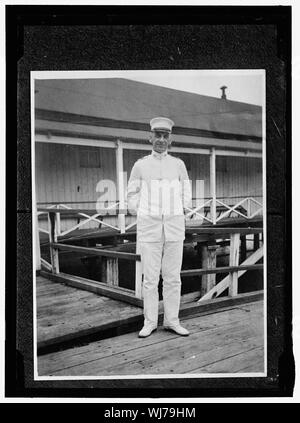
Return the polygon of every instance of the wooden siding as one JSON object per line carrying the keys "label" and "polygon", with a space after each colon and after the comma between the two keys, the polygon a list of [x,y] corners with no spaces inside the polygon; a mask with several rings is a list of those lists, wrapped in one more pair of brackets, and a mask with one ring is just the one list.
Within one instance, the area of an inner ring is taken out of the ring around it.
{"label": "wooden siding", "polygon": [[[217,181],[217,198],[227,204],[232,205],[237,203],[246,197],[252,197],[257,201],[262,202],[262,160],[254,158],[234,157],[228,157],[218,156],[216,165],[217,173],[216,179]],[[259,207],[252,203],[251,204],[251,212],[256,211]],[[247,209],[247,203],[242,205]]]}
{"label": "wooden siding", "polygon": [[[88,168],[80,167],[80,157],[84,150],[91,150],[97,154],[97,148],[93,147],[64,145],[60,144],[36,143],[36,194],[38,203],[49,203],[53,202],[60,203],[76,202],[76,204],[70,204],[71,207],[94,208],[99,195],[96,191],[97,183],[102,179],[110,179],[116,182],[116,165],[115,150],[108,148],[98,148],[100,156],[100,168]],[[258,201],[262,202],[262,160],[255,158],[217,156],[216,169],[217,198],[229,205],[235,204],[246,196],[254,197]],[[201,197],[210,198],[209,169],[209,155],[181,154],[170,152],[175,156],[182,158],[187,165],[189,177],[192,181],[192,192],[194,206]],[[146,151],[138,150],[137,151],[124,149],[124,171],[127,175],[124,179],[129,178],[132,167],[136,160],[148,154]],[[69,218],[61,221],[61,229],[65,230],[78,223],[77,219]],[[197,190],[196,179],[204,181],[204,195],[199,184]],[[92,222],[85,225],[84,228],[96,228],[98,223]],[[47,229],[47,221],[40,222],[40,227]],[[116,218],[112,217],[107,223],[117,224]],[[252,214],[259,207],[252,204],[251,209]],[[135,219],[129,216],[126,220],[127,225]],[[113,202],[117,199],[110,196],[109,201]],[[92,203],[83,203],[88,200]]]}
{"label": "wooden siding", "polygon": [[[80,156],[84,151],[89,149],[97,152],[97,148],[81,146],[74,146],[58,144],[36,143],[36,195],[38,203],[61,203],[76,208],[88,208],[95,209],[97,200],[100,194],[96,192],[97,183],[102,179],[116,179],[115,153],[114,149],[104,148],[98,148],[100,156],[101,168],[89,168],[80,166]],[[61,220],[61,229],[64,230],[76,224],[78,219]],[[83,227],[88,228],[95,228],[99,225],[95,222],[90,222]],[[43,220],[41,227],[47,229],[47,222]],[[110,197],[109,201],[115,202],[116,198]],[[91,203],[83,203],[89,201]],[[75,204],[67,204],[70,202]]]}
{"label": "wooden siding", "polygon": [[[229,205],[235,204],[247,196],[254,197],[257,201],[262,202],[262,160],[257,158],[234,157],[226,156],[217,156],[216,161],[216,194],[218,199]],[[195,206],[198,199],[203,197],[207,200],[210,196],[210,168],[209,161],[210,159],[208,155],[192,155],[187,159],[188,154],[173,154],[182,159],[186,163],[190,162],[191,168],[188,172],[189,176],[192,181],[192,189],[193,203]],[[196,180],[204,180],[204,194],[200,189],[200,184],[197,189]],[[253,212],[258,208],[252,204],[251,211]]]}

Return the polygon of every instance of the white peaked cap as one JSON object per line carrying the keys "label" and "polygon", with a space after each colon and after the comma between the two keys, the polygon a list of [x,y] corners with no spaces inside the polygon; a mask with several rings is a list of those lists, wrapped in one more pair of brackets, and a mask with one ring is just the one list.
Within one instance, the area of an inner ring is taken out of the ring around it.
{"label": "white peaked cap", "polygon": [[174,122],[171,120],[167,118],[163,117],[158,117],[154,118],[150,121],[151,131],[158,130],[164,130],[170,132],[172,131],[172,127],[174,126]]}

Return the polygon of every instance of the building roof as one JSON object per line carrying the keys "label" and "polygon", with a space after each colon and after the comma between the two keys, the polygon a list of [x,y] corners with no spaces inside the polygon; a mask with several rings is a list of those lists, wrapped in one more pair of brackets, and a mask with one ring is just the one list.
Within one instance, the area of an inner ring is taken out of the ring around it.
{"label": "building roof", "polygon": [[35,91],[35,106],[37,110],[52,111],[109,120],[113,123],[115,121],[124,122],[127,126],[131,124],[137,129],[150,129],[149,122],[153,117],[160,116],[168,117],[175,122],[174,133],[181,133],[200,130],[206,132],[225,134],[233,134],[248,138],[262,137],[262,108],[255,105],[181,91],[126,79],[120,78],[100,78],[98,79],[58,79],[36,80]]}

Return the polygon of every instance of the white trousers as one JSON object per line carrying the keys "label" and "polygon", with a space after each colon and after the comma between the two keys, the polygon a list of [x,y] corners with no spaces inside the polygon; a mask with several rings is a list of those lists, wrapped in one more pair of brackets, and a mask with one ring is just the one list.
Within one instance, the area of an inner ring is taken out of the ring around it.
{"label": "white trousers", "polygon": [[149,324],[155,326],[158,324],[158,308],[159,302],[158,285],[161,270],[163,281],[163,294],[164,316],[164,325],[175,325],[179,323],[178,315],[179,311],[181,292],[181,284],[180,273],[182,264],[183,250],[183,241],[175,241],[171,242],[164,239],[160,242],[140,242],[140,246],[141,260],[144,278],[143,283],[144,317],[144,324]]}

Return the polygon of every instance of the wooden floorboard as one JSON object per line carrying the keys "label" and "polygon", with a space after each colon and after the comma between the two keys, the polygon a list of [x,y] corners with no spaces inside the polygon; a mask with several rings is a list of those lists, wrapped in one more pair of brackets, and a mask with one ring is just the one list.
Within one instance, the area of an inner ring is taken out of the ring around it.
{"label": "wooden floorboard", "polygon": [[134,306],[92,293],[67,286],[46,279],[38,275],[36,284],[37,300],[37,341],[39,346],[46,342],[55,339],[67,337],[69,338],[78,333],[82,334],[92,328],[100,326],[104,323],[114,322],[119,320],[123,320],[139,314],[142,315],[142,310]]}
{"label": "wooden floorboard", "polygon": [[[159,330],[155,335],[142,340],[138,338],[136,332],[131,335],[122,336],[108,339],[104,342],[92,343],[82,347],[72,349],[72,357],[70,357],[70,350],[63,351],[47,355],[48,359],[54,364],[56,362],[54,370],[59,370],[61,367],[64,368],[64,360],[67,359],[69,364],[76,365],[85,363],[96,358],[108,357],[113,354],[128,352],[137,348],[152,346],[173,339],[178,340],[177,336],[163,330]],[[218,327],[229,325],[241,317],[241,309],[237,308],[238,309],[231,309],[230,312],[225,314],[221,313],[214,315],[211,313],[204,315],[199,319],[195,319],[187,321],[189,326],[189,331],[205,331],[214,329],[217,323]],[[218,315],[223,316],[221,321],[219,323]]]}
{"label": "wooden floorboard", "polygon": [[224,359],[218,360],[211,364],[195,369],[193,373],[205,372],[206,373],[248,373],[255,372],[262,373],[264,369],[263,351],[263,347],[260,346],[260,340],[258,339],[248,340],[248,346],[249,350],[245,351],[243,350],[240,352],[237,350],[232,349],[232,355]]}
{"label": "wooden floorboard", "polygon": [[190,332],[190,336],[183,338],[159,328],[157,332],[145,339],[138,338],[136,332],[91,343],[87,345],[45,355],[38,358],[38,372],[40,376],[95,376],[136,375],[202,374],[213,373],[258,373],[263,372],[263,348],[264,344],[263,315],[263,301],[258,301],[242,305],[217,312],[209,312],[205,315],[183,319],[183,324]]}
{"label": "wooden floorboard", "polygon": [[[114,299],[76,288],[38,276],[36,284],[37,316],[37,345],[39,354],[46,353],[64,348],[68,348],[75,343],[90,342],[92,336],[94,340],[115,336],[140,329],[143,321],[143,313],[141,308]],[[180,317],[184,318],[191,315],[207,313],[214,310],[236,306],[263,298],[261,291],[248,294],[240,294],[234,298],[223,297],[199,303],[195,302],[195,295],[188,294],[182,297],[180,312]],[[162,303],[160,307],[159,321],[163,320]]]}
{"label": "wooden floorboard", "polygon": [[100,282],[72,275],[61,273],[57,274],[53,274],[49,272],[41,271],[42,276],[50,279],[56,282],[64,284],[80,290],[85,290],[94,294],[109,297],[117,301],[128,303],[135,306],[140,306],[142,309],[142,300],[136,297],[133,291],[131,290],[120,287],[116,287],[112,285],[108,285],[107,283]]}

